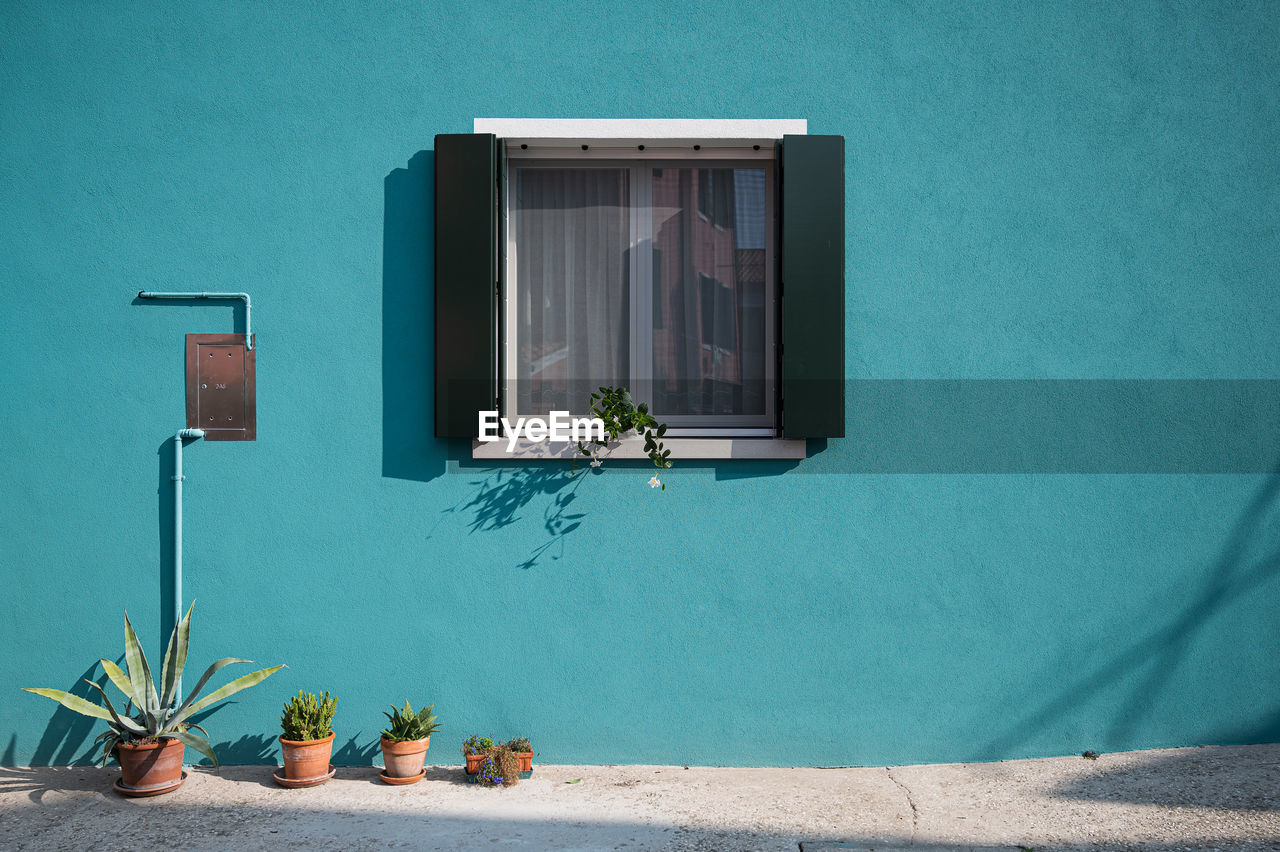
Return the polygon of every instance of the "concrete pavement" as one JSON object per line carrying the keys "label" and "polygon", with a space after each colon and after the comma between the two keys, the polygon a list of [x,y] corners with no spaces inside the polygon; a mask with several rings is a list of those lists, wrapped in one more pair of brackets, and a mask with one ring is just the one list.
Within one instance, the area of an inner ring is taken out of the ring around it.
{"label": "concrete pavement", "polygon": [[181,790],[155,799],[124,799],[109,790],[118,768],[0,769],[0,848],[9,849],[368,849],[783,850],[813,852],[854,849],[981,850],[1085,850],[1280,849],[1280,744],[1103,754],[1095,761],[1074,757],[973,764],[827,769],[724,768],[664,766],[535,766],[534,777],[507,791],[486,789],[464,782],[460,767],[432,767],[425,781],[404,788],[382,785],[374,768],[340,768],[335,779],[318,788],[286,791],[273,784],[270,767],[250,766],[193,769]]}

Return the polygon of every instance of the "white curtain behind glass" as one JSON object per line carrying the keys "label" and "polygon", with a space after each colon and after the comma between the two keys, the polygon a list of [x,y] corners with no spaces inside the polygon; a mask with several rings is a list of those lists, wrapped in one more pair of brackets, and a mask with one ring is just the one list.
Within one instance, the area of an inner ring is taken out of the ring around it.
{"label": "white curtain behind glass", "polygon": [[520,414],[544,414],[552,410],[586,413],[589,394],[602,385],[627,385],[629,374],[630,326],[629,306],[630,228],[629,171],[622,168],[518,168],[516,174],[512,208],[516,247],[516,290],[518,358],[517,409]]}

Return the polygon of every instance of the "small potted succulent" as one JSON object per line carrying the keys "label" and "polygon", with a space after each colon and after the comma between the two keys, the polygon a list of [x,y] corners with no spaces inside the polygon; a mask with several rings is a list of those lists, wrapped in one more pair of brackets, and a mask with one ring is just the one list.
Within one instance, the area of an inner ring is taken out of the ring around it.
{"label": "small potted succulent", "polygon": [[466,774],[475,776],[479,771],[480,767],[489,756],[489,751],[495,746],[492,737],[474,735],[466,740],[462,748],[462,752],[466,760]]}
{"label": "small potted succulent", "polygon": [[532,772],[532,759],[534,755],[534,751],[531,745],[530,740],[526,737],[518,737],[510,740],[506,745],[514,755],[519,763],[519,772]]}
{"label": "small potted succulent", "polygon": [[425,776],[425,756],[429,746],[430,736],[440,728],[431,704],[415,714],[407,699],[402,710],[391,705],[391,713],[384,712],[390,722],[389,727],[382,731],[381,744],[385,769],[381,776],[386,783],[397,785],[414,784]]}
{"label": "small potted succulent", "polygon": [[314,694],[300,692],[284,706],[281,722],[283,734],[279,739],[284,759],[283,776],[279,769],[272,775],[281,786],[294,788],[314,786],[332,778],[336,770],[330,764],[334,734],[332,723],[336,709],[336,698],[331,698],[327,690],[319,700]]}
{"label": "small potted succulent", "polygon": [[85,680],[103,696],[104,707],[62,690],[32,687],[25,690],[52,699],[76,713],[108,721],[109,729],[95,740],[104,743],[102,762],[113,756],[121,765],[122,775],[114,784],[116,791],[131,797],[155,796],[173,791],[182,784],[186,776],[182,769],[185,746],[191,746],[217,766],[218,760],[203,728],[188,719],[222,700],[267,678],[284,666],[279,665],[241,676],[197,701],[197,696],[216,672],[230,664],[251,661],[234,658],[221,658],[209,667],[184,701],[179,702],[179,683],[187,660],[192,606],[171,633],[163,662],[160,683],[155,682],[133,627],[125,613],[125,670],[106,658],[99,661],[108,678],[128,698],[123,714],[114,708],[104,689],[93,681]]}

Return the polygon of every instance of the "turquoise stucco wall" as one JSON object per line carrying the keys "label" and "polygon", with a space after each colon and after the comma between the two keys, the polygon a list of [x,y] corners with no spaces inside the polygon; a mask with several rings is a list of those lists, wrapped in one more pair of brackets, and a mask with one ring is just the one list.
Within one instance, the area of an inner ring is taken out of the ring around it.
{"label": "turquoise stucco wall", "polygon": [[[279,704],[298,688],[337,693],[339,762],[367,761],[389,701],[433,700],[444,724],[430,757],[449,762],[467,733],[530,734],[545,762],[860,764],[963,760],[1280,738],[1280,444],[1276,404],[1280,365],[1280,16],[1263,4],[770,4],[422,3],[153,5],[7,2],[0,12],[0,311],[0,589],[0,763],[64,763],[84,756],[97,729],[17,687],[71,687],[97,657],[118,655],[126,607],[155,655],[168,617],[169,438],[183,423],[183,333],[243,329],[237,307],[135,303],[137,289],[249,289],[259,343],[257,442],[190,445],[186,458],[186,592],[197,599],[193,663],[231,654],[291,667],[213,714],[205,723],[230,762],[272,761]],[[430,437],[432,136],[469,130],[473,116],[808,118],[811,132],[847,136],[849,439],[815,445],[803,464],[681,464],[660,494],[634,466],[570,481],[560,466],[486,467]]]}

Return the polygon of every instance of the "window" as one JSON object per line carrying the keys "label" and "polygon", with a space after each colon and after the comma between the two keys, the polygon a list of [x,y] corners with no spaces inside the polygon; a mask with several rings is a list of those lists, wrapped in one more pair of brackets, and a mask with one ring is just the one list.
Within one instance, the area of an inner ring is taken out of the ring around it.
{"label": "window", "polygon": [[435,141],[435,435],[475,439],[478,412],[499,408],[505,415],[532,416],[559,409],[584,414],[589,394],[600,385],[625,385],[669,426],[684,458],[734,457],[739,448],[762,457],[805,450],[801,439],[844,435],[844,152],[842,136],[808,136],[801,121],[655,121],[477,119],[475,134],[440,134]]}
{"label": "window", "polygon": [[506,415],[544,416],[553,409],[585,414],[590,393],[602,385],[625,386],[677,435],[687,434],[773,435],[777,430],[774,168],[772,149],[717,152],[717,159],[688,160],[682,149],[609,149],[602,157],[583,159],[581,147],[531,150],[508,145],[505,184],[504,388],[501,394]]}

